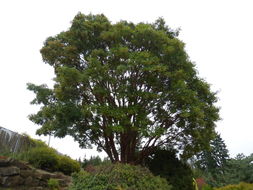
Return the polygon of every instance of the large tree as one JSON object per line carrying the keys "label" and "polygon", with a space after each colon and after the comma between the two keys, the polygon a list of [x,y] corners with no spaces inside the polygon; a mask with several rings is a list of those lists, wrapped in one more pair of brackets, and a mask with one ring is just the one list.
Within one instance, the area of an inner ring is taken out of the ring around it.
{"label": "large tree", "polygon": [[37,113],[30,116],[31,121],[42,126],[36,133],[45,135],[52,134],[57,137],[63,137],[70,134],[84,148],[96,145],[99,150],[105,150],[112,162],[136,163],[140,162],[160,146],[165,145],[179,149],[185,156],[205,148],[213,136],[215,121],[219,120],[218,109],[214,104],[217,100],[215,92],[211,92],[209,84],[199,77],[194,65],[189,59],[184,49],[184,43],[178,39],[178,32],[167,27],[163,19],[159,19],[153,24],[142,23],[136,24],[124,21],[113,24],[103,15],[84,15],[79,12],[75,17],[70,28],[66,31],[47,39],[42,47],[41,52],[44,62],[53,67],[55,72],[55,86],[51,89],[44,85],[28,84],[28,89],[36,93],[36,97],[31,103],[42,105]]}

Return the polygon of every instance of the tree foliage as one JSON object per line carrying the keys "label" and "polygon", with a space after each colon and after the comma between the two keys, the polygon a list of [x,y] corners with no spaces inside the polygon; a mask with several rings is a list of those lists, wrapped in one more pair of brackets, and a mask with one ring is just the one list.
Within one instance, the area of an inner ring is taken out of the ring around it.
{"label": "tree foliage", "polygon": [[242,182],[238,184],[228,185],[223,187],[217,188],[215,189],[218,190],[252,190],[253,188],[253,184]]}
{"label": "tree foliage", "polygon": [[229,159],[229,156],[227,148],[225,143],[219,134],[216,134],[216,137],[212,140],[210,142],[210,149],[201,151],[201,152],[197,154],[196,159],[195,157],[194,165],[197,169],[201,170],[201,175],[204,176],[207,183],[215,187],[220,186],[226,185],[226,177],[225,177]]}
{"label": "tree foliage", "polygon": [[113,162],[137,163],[141,161],[159,147],[163,145],[167,145],[181,150],[185,157],[208,146],[209,141],[213,138],[215,123],[219,118],[218,113],[218,108],[214,105],[217,100],[215,93],[211,92],[209,84],[199,77],[193,63],[189,59],[184,49],[184,43],[177,38],[178,32],[167,27],[163,19],[159,19],[154,23],[150,24],[140,23],[136,24],[124,21],[113,24],[103,15],[84,15],[79,12],[75,17],[70,28],[66,31],[47,39],[42,47],[41,52],[44,62],[52,66],[55,72],[55,86],[51,89],[44,85],[28,84],[28,89],[34,92],[37,96],[31,103],[41,105],[40,111],[30,116],[31,121],[42,126],[36,133],[45,135],[51,134],[60,138],[70,134],[84,148],[88,148],[95,144],[99,150],[104,150]]}
{"label": "tree foliage", "polygon": [[155,151],[153,155],[146,159],[145,160],[145,164],[150,170],[154,175],[156,175],[160,176],[168,181],[168,183],[172,185],[172,190],[194,190],[193,181],[193,173],[189,165],[181,160],[178,159],[176,155],[176,151],[172,150],[160,149]]}
{"label": "tree foliage", "polygon": [[203,169],[199,171],[200,176],[204,177],[206,182],[213,187],[218,187],[229,186],[230,188],[230,184],[239,184],[240,182],[253,183],[253,154],[246,156],[242,154],[238,154],[235,158],[230,158],[226,160],[226,164],[222,165],[222,167],[218,168],[215,170],[203,170]]}
{"label": "tree foliage", "polygon": [[197,154],[196,160],[194,161],[195,173],[197,170],[197,177],[204,177],[206,182],[213,187],[220,187],[225,186],[231,184],[238,184],[241,182],[253,183],[253,154],[246,156],[243,154],[239,154],[233,158],[229,158],[228,151],[225,144],[220,135],[217,135],[215,139],[210,142],[210,151],[205,150]]}
{"label": "tree foliage", "polygon": [[218,133],[214,139],[210,141],[210,149],[201,151],[201,152],[197,154],[196,158],[196,162],[195,165],[200,169],[207,172],[214,173],[219,172],[224,173],[223,169],[224,169],[229,158],[228,151],[226,147],[226,145],[223,140],[219,134]]}
{"label": "tree foliage", "polygon": [[112,162],[107,157],[102,160],[99,156],[92,156],[88,159],[84,158],[82,162],[82,166],[84,169],[88,166],[97,166],[102,165],[109,164]]}
{"label": "tree foliage", "polygon": [[253,154],[246,156],[242,154],[238,154],[236,157],[229,160],[227,165],[226,170],[225,177],[227,184],[236,184],[242,182],[253,183]]}

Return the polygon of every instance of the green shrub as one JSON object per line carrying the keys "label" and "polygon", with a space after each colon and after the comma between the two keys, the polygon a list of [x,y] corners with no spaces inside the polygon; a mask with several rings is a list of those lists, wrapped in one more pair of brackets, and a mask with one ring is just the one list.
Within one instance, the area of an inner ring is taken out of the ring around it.
{"label": "green shrub", "polygon": [[173,186],[172,190],[194,190],[193,181],[193,173],[191,169],[188,165],[188,164],[178,159],[176,155],[176,151],[174,150],[159,149],[155,151],[153,155],[149,157],[144,161],[146,163],[144,163],[154,175],[158,175],[167,180],[169,184]]}
{"label": "green shrub", "polygon": [[94,167],[94,169],[91,173],[85,172],[75,173],[72,177],[72,181],[73,183],[70,190],[155,190],[171,190],[171,186],[169,186],[166,180],[162,178],[153,176],[153,175],[148,169],[138,166],[134,166],[126,164],[111,164],[109,165],[103,165]]}
{"label": "green shrub", "polygon": [[48,147],[48,145],[43,141],[38,139],[34,139],[30,138],[30,141],[33,147]]}
{"label": "green shrub", "polygon": [[52,179],[51,177],[48,181],[48,186],[50,190],[59,190],[60,186],[59,185],[59,181],[56,179]]}
{"label": "green shrub", "polygon": [[65,174],[66,175],[70,175],[74,172],[79,172],[80,170],[80,166],[79,162],[76,161],[71,159],[70,157],[66,156],[59,156],[59,161],[58,170]]}
{"label": "green shrub", "polygon": [[2,149],[1,155],[4,156],[11,157],[15,159],[29,162],[32,165],[36,168],[42,169],[45,170],[52,172],[58,171],[63,173],[66,175],[71,175],[71,173],[80,171],[80,166],[79,162],[76,161],[65,155],[61,155],[54,149],[47,146],[46,143],[40,140],[33,139],[27,135],[26,135],[31,143],[31,147],[28,151],[24,151],[16,153],[12,153],[8,151],[3,151]]}
{"label": "green shrub", "polygon": [[53,148],[45,147],[37,147],[29,150],[28,152],[24,153],[26,156],[25,160],[26,160],[35,167],[41,169],[49,171],[57,171],[59,164],[59,160],[58,156],[56,152]]}
{"label": "green shrub", "polygon": [[217,188],[214,189],[217,190],[253,190],[253,184],[246,183],[242,182],[243,183],[240,183],[236,185],[228,185],[223,187]]}
{"label": "green shrub", "polygon": [[213,190],[213,189],[210,185],[206,184],[202,187],[202,189],[200,190]]}
{"label": "green shrub", "polygon": [[28,144],[29,142],[28,148],[43,147],[48,147],[48,145],[46,144],[47,143],[39,139],[35,139],[33,138],[29,135],[25,133],[21,134],[26,137],[27,139],[28,137]]}
{"label": "green shrub", "polygon": [[55,149],[45,146],[39,146],[29,150],[29,151],[22,154],[22,158],[27,161],[35,167],[41,169],[53,172],[58,171],[63,173],[66,175],[71,175],[71,173],[80,171],[80,167],[79,162],[76,161],[65,155],[59,155],[56,151]]}

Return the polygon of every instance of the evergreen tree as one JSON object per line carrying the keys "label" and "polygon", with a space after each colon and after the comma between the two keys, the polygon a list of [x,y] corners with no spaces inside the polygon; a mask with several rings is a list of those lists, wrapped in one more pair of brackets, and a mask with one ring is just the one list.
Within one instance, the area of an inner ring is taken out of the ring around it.
{"label": "evergreen tree", "polygon": [[239,154],[234,158],[230,159],[227,164],[225,176],[227,184],[237,184],[241,182],[242,181],[249,183],[253,183],[253,154],[249,155],[251,156],[246,156],[243,154]]}
{"label": "evergreen tree", "polygon": [[197,154],[196,159],[194,164],[197,169],[201,170],[202,175],[204,175],[206,182],[213,186],[221,186],[221,184],[225,184],[226,183],[225,174],[226,171],[229,158],[228,150],[227,150],[225,142],[223,140],[219,134],[218,133],[214,139],[210,141],[210,149],[202,151],[201,152]]}

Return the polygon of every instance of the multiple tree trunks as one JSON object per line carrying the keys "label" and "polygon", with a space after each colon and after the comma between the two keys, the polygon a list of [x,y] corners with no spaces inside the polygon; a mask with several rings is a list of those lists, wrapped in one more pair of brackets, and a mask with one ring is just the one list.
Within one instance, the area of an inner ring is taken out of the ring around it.
{"label": "multiple tree trunks", "polygon": [[48,88],[46,84],[38,85],[28,83],[28,89],[36,93],[36,98],[30,103],[40,105],[40,110],[35,114],[30,115],[30,120],[42,127],[36,133],[46,135],[51,134],[57,137],[63,137],[70,134],[84,148],[95,146],[107,153],[112,162],[139,163],[157,148],[163,146],[172,147],[179,150],[185,158],[206,148],[213,137],[215,123],[219,118],[219,108],[214,105],[217,101],[216,93],[210,90],[210,85],[200,78],[194,64],[190,60],[184,48],[184,43],[178,39],[178,31],[170,29],[161,18],[150,24],[140,23],[136,24],[124,21],[113,24],[103,15],[84,15],[80,13],[75,16],[70,29],[52,37],[47,38],[41,50],[43,61],[53,67],[55,72],[54,84],[53,88]]}

